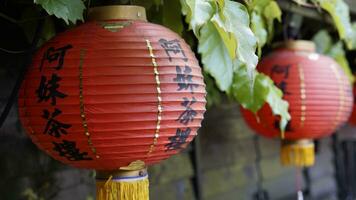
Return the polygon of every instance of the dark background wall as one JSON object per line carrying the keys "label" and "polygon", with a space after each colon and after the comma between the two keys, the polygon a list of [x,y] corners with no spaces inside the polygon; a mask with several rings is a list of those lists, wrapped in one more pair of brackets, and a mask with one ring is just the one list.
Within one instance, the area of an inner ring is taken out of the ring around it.
{"label": "dark background wall", "polygon": [[[254,146],[254,134],[246,125],[240,115],[238,106],[234,104],[224,104],[224,105],[210,109],[206,114],[202,129],[199,136],[200,144],[200,153],[201,181],[202,195],[204,200],[243,200],[252,199],[253,195],[257,190],[256,157],[256,152]],[[187,153],[173,157],[157,166],[151,167],[151,193],[152,199],[165,199],[169,200],[188,199],[194,199],[193,191],[194,191],[191,178],[194,177],[192,164]],[[279,150],[280,146],[279,141],[259,138],[259,143],[261,150],[261,159],[260,164],[263,176],[263,187],[268,193],[271,200],[288,200],[297,198],[296,191],[296,179],[297,169],[292,167],[284,167],[280,165],[279,158]],[[320,200],[337,199],[336,184],[334,173],[334,167],[331,138],[326,138],[319,141],[318,146],[317,162],[315,166],[309,169],[310,183],[310,198]],[[306,183],[305,176],[302,175],[302,187],[306,190]]]}
{"label": "dark background wall", "polygon": [[[192,147],[184,152],[150,168],[150,194],[152,200],[195,200],[196,189],[200,187],[201,200],[251,200],[257,189],[258,176],[257,178],[256,150],[254,143],[254,134],[245,124],[240,115],[238,105],[230,103],[224,103],[208,110],[195,146],[195,156],[191,153]],[[0,200],[26,199],[33,200],[73,200],[93,200],[95,195],[94,172],[89,170],[79,170],[65,166],[50,158],[41,152],[35,147],[24,133],[18,120],[16,104],[12,109],[4,126],[0,131]],[[261,150],[260,166],[263,178],[263,189],[267,191],[271,200],[285,200],[296,199],[296,168],[279,166],[279,141],[259,138],[259,143]],[[302,187],[309,192],[309,199],[322,200],[332,200],[337,199],[337,180],[334,175],[340,171],[335,169],[332,139],[328,137],[319,141],[316,165],[307,171],[308,176],[302,176]],[[10,54],[0,51],[0,108],[3,108],[21,68],[24,63],[24,54]],[[28,45],[24,35],[5,35],[7,32],[0,32],[0,41],[2,48],[11,49],[25,49]],[[278,1],[283,9],[293,11],[316,20],[322,20],[319,15],[307,10],[300,10],[289,6],[288,1]],[[344,127],[338,134],[342,140],[354,140],[354,133],[356,128]],[[13,28],[6,20],[0,19],[3,28],[9,30],[8,33],[22,33],[23,31],[8,29]],[[356,6],[350,5],[351,10],[355,11]],[[18,38],[15,40],[4,40],[4,38]],[[308,19],[308,23],[319,24]],[[350,0],[349,4],[356,4]]]}

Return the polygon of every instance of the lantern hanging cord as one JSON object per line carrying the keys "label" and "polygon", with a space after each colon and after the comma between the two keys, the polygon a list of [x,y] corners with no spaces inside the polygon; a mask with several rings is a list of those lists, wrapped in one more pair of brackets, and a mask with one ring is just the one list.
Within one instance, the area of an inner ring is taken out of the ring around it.
{"label": "lantern hanging cord", "polygon": [[1,114],[0,117],[0,130],[3,125],[11,109],[13,104],[16,100],[17,95],[22,83],[26,73],[28,67],[32,61],[32,57],[35,50],[40,39],[40,36],[43,30],[44,18],[40,18],[40,19],[37,26],[31,46],[28,50],[24,51],[24,53],[27,52],[27,55],[23,66],[16,81],[15,85],[9,97],[4,109]]}
{"label": "lantern hanging cord", "polygon": [[297,200],[304,200],[302,186],[302,168],[298,167],[296,167],[296,186],[297,196]]}

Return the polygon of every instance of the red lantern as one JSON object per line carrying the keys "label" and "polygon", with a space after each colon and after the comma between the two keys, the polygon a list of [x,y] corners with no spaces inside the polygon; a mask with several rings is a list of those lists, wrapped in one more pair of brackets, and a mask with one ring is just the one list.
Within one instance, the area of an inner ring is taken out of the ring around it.
{"label": "red lantern", "polygon": [[[196,135],[201,123],[205,109],[205,87],[202,74],[197,60],[188,45],[176,34],[164,27],[146,22],[145,11],[142,7],[128,6],[107,6],[94,8],[90,12],[91,21],[59,35],[47,43],[37,52],[23,85],[19,100],[20,118],[33,142],[41,149],[57,160],[76,167],[97,169],[99,178],[105,178],[104,182],[98,182],[98,199],[121,199],[117,194],[126,196],[123,199],[146,199],[148,194],[147,176],[144,166],[154,164],[175,154],[185,147]],[[131,177],[127,183],[138,191],[129,197],[124,193],[129,191],[121,191],[122,182],[127,182],[127,176]],[[136,182],[131,180],[140,180],[144,182],[143,188]],[[110,190],[117,183],[117,191]],[[111,181],[106,181],[110,176],[115,176]]]}
{"label": "red lantern", "polygon": [[[313,52],[315,48],[313,43],[305,41],[289,41],[269,55],[263,58],[259,64],[257,69],[261,72],[271,77],[275,84],[282,90],[284,94],[283,98],[289,102],[289,111],[291,115],[291,120],[287,125],[285,134],[282,142],[281,157],[282,164],[294,164],[300,166],[311,166],[314,162],[314,146],[312,139],[319,138],[331,134],[342,124],[347,121],[351,111],[353,102],[352,90],[348,79],[342,70],[336,62],[330,58]],[[279,129],[279,119],[273,115],[269,106],[265,105],[257,114],[257,116],[243,109],[241,110],[246,121],[257,133],[270,138],[282,136]],[[257,122],[256,117],[259,119],[260,123]]]}
{"label": "red lantern", "polygon": [[[350,122],[348,123],[354,126],[356,125],[356,107],[354,104],[353,109],[353,110],[350,117],[348,122]],[[354,98],[355,98],[356,92],[356,86],[355,86],[356,84],[354,84],[353,91]],[[355,105],[355,102],[354,103]]]}

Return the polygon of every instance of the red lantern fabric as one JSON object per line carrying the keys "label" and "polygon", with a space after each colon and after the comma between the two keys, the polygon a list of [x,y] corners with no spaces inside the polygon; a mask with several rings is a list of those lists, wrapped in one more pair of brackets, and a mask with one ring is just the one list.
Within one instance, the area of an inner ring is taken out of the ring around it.
{"label": "red lantern fabric", "polygon": [[[356,124],[356,110],[355,101],[354,103],[353,110],[350,117],[348,122],[350,122],[348,123],[355,126]],[[355,100],[356,92],[356,86],[355,86],[356,84],[354,84],[353,91],[354,98]]]}
{"label": "red lantern fabric", "polygon": [[[262,59],[257,68],[259,72],[261,72],[269,76],[274,82],[284,93],[283,98],[289,102],[290,108],[291,120],[287,126],[285,136],[285,140],[312,139],[319,138],[333,133],[340,125],[347,121],[351,111],[353,103],[352,89],[348,79],[340,67],[333,59],[313,52],[313,48],[302,48],[294,43],[290,43],[293,45],[278,49]],[[260,123],[257,122],[255,115],[248,111],[242,109],[242,113],[246,121],[257,133],[267,137],[280,137],[279,123],[279,119],[273,115],[268,105],[265,105],[257,114]]]}
{"label": "red lantern fabric", "polygon": [[42,47],[34,57],[33,62],[23,84],[19,99],[20,117],[23,124],[34,143],[41,149],[56,159],[76,167],[103,170],[117,169],[138,160],[143,161],[147,164],[153,164],[177,153],[187,145],[196,135],[201,123],[205,109],[205,87],[202,74],[198,62],[190,48],[179,36],[168,29],[161,26],[142,21],[124,20],[105,20],[88,22],[73,29],[60,34]]}

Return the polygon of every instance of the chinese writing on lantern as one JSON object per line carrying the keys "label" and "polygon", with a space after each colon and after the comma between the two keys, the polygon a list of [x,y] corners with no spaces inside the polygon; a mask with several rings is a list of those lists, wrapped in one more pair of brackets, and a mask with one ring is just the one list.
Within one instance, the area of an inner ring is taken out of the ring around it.
{"label": "chinese writing on lantern", "polygon": [[185,65],[184,67],[184,71],[180,66],[176,66],[177,77],[173,79],[174,81],[178,83],[178,91],[185,90],[190,90],[191,93],[194,93],[194,88],[197,88],[198,86],[198,85],[193,83],[192,78],[193,77],[191,74],[192,70],[189,66]]}
{"label": "chinese writing on lantern", "polygon": [[172,53],[176,55],[178,54],[182,54],[180,55],[183,56],[183,59],[186,63],[188,60],[188,59],[185,54],[183,49],[181,48],[180,41],[177,39],[169,41],[169,40],[164,39],[160,39],[159,42],[162,48],[164,48],[165,51],[169,58],[169,61],[172,62],[172,58],[171,55]]}
{"label": "chinese writing on lantern", "polygon": [[[194,110],[192,106],[197,102],[196,98],[194,96],[192,98],[186,97],[183,98],[181,104],[183,111],[176,120],[178,122],[184,126],[184,128],[177,128],[174,136],[169,137],[169,143],[165,145],[166,151],[175,150],[179,150],[183,148],[183,146],[187,141],[190,135],[192,130],[188,127],[189,123],[193,122],[194,118],[199,114]],[[177,85],[177,91],[183,91],[181,90],[189,91],[193,96],[194,92],[194,89],[198,87],[198,84],[194,83],[192,72],[192,68],[186,64],[182,66],[176,66],[176,76],[173,80]],[[171,63],[173,59],[171,55],[180,55],[185,63],[189,60],[188,59],[185,54],[180,44],[180,41],[176,39],[172,40],[160,39],[159,42],[161,46],[165,51]]]}
{"label": "chinese writing on lantern", "polygon": [[[36,91],[35,91],[38,103],[41,103],[50,101],[51,109],[43,109],[41,117],[45,120],[46,124],[43,130],[43,134],[46,134],[52,137],[59,138],[63,135],[67,135],[68,134],[67,130],[73,126],[68,123],[64,122],[59,119],[63,111],[57,106],[57,101],[61,99],[65,99],[68,95],[63,92],[60,87],[60,81],[63,79],[58,74],[59,71],[63,69],[65,57],[68,50],[72,48],[72,45],[67,45],[62,47],[58,48],[51,47],[47,49],[43,55],[39,69],[41,71],[45,68],[52,71],[51,75],[49,76],[42,75],[39,85]],[[76,142],[74,141],[62,140],[62,143],[52,142],[54,151],[58,152],[59,156],[65,157],[70,161],[91,160],[92,158],[88,157],[86,152],[81,152],[76,146]]]}
{"label": "chinese writing on lantern", "polygon": [[92,158],[88,157],[87,156],[88,153],[86,152],[80,153],[80,151],[77,147],[76,149],[76,143],[72,141],[63,140],[62,143],[51,142],[54,144],[54,148],[53,149],[58,152],[60,156],[66,157],[67,159],[71,161],[86,160],[92,160]]}
{"label": "chinese writing on lantern", "polygon": [[274,65],[271,70],[271,76],[277,75],[282,76],[282,80],[279,82],[277,82],[275,83],[277,87],[283,91],[283,94],[288,95],[292,94],[289,91],[288,93],[286,78],[287,80],[289,76],[289,72],[291,65],[282,65],[284,66],[278,65]]}
{"label": "chinese writing on lantern", "polygon": [[[288,85],[286,81],[289,77],[289,73],[291,66],[291,65],[287,64],[289,65],[274,65],[271,69],[271,76],[279,76],[281,77],[281,81],[277,82],[275,82],[276,86],[282,91],[284,95],[291,95],[291,94],[288,90]],[[285,130],[288,131],[292,131],[291,120],[288,122]],[[276,119],[274,123],[274,128],[278,130],[280,129],[279,126],[279,119]],[[291,110],[287,111],[290,112],[290,111]]]}
{"label": "chinese writing on lantern", "polygon": [[57,90],[59,87],[59,81],[62,79],[56,74],[52,74],[51,80],[50,78],[47,83],[47,79],[46,76],[41,76],[41,79],[39,87],[36,91],[36,92],[38,99],[38,103],[43,102],[41,101],[45,101],[47,102],[50,98],[51,100],[51,105],[56,105],[56,98],[65,98],[67,95]]}

